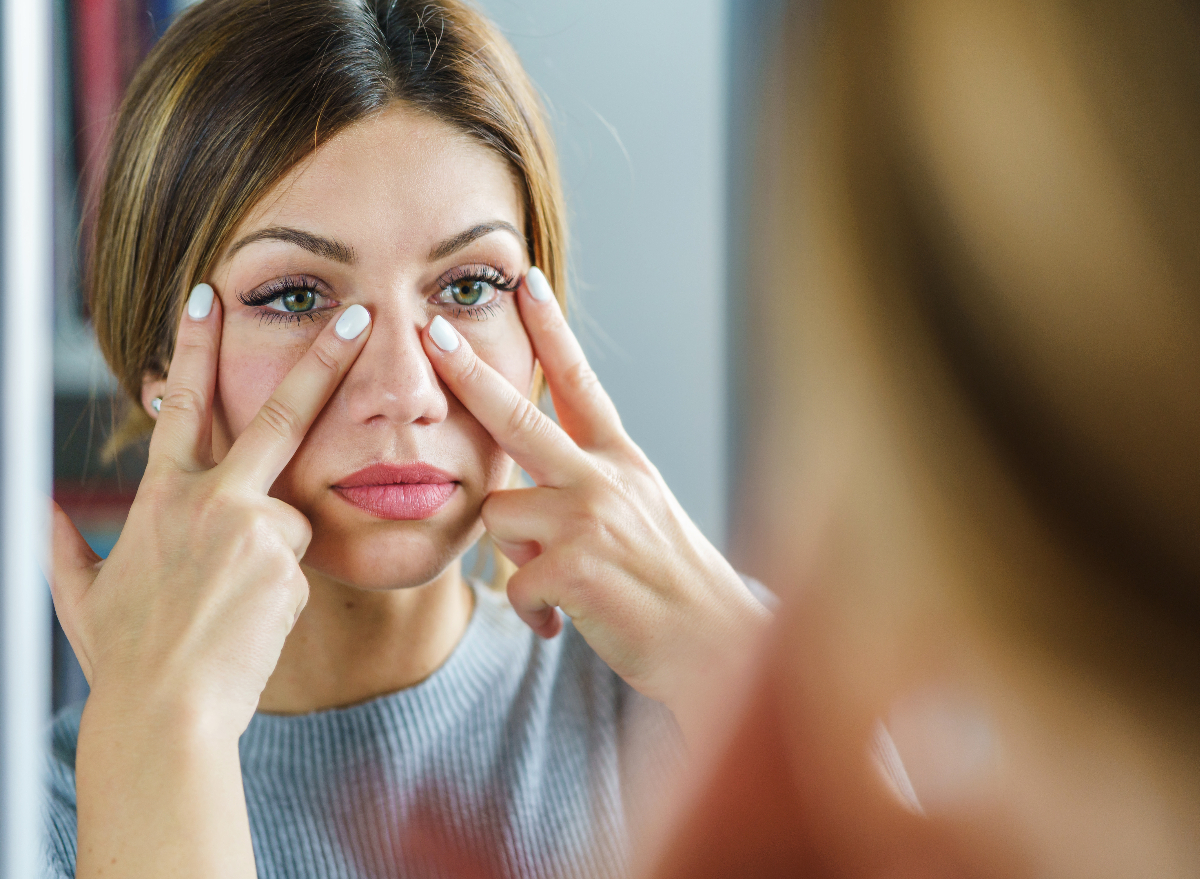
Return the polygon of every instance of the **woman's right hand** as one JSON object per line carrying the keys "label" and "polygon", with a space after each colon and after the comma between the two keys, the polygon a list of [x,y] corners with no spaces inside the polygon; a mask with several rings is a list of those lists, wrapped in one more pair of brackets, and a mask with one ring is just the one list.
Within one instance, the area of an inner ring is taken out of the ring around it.
{"label": "woman's right hand", "polygon": [[182,319],[143,478],[120,538],[106,561],[94,554],[62,509],[55,508],[52,591],[58,617],[97,699],[130,719],[200,720],[208,732],[235,739],[247,726],[288,635],[307,598],[308,585],[299,565],[312,535],[309,521],[298,511],[267,493],[369,337],[369,314],[356,304],[325,328],[220,462],[213,463],[212,411],[222,324],[220,303],[206,284],[197,286]]}

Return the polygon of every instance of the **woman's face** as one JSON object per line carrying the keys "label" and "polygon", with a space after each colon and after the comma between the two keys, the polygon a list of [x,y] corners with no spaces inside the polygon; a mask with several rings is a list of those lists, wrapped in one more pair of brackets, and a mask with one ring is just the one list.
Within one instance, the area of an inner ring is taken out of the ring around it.
{"label": "woman's face", "polygon": [[[304,565],[339,582],[372,589],[420,585],[436,577],[481,534],[480,507],[487,493],[504,485],[512,464],[482,427],[442,385],[424,353],[419,333],[436,314],[444,316],[466,337],[482,358],[528,394],[534,370],[532,349],[513,298],[513,288],[529,268],[522,201],[510,166],[496,153],[429,115],[397,105],[342,132],[293,169],[243,220],[210,280],[224,306],[224,320],[213,428],[214,452],[218,462],[327,322],[355,302],[367,307],[374,323],[367,343],[270,493],[301,511],[312,524],[313,536]],[[424,485],[385,485],[434,480]]]}

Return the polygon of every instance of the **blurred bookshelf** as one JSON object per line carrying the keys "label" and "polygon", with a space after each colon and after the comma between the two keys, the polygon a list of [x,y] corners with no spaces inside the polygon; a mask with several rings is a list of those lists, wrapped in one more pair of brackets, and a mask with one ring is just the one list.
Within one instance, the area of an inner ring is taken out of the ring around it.
{"label": "blurred bookshelf", "polygon": [[[85,243],[90,236],[90,204],[104,164],[112,128],[122,98],[136,68],[176,15],[195,0],[55,0],[55,213],[56,231],[54,374],[54,496],[99,555],[106,556],[118,538],[144,468],[144,448],[128,449],[114,460],[106,461],[101,452],[119,417],[120,391],[96,345],[82,282],[82,268],[86,263]],[[87,686],[63,633],[54,620],[53,705],[56,709],[86,697]]]}

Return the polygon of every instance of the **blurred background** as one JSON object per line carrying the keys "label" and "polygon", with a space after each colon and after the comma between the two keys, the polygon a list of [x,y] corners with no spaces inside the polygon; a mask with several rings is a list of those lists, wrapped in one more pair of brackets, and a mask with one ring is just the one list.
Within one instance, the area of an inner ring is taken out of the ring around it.
{"label": "blurred background", "polygon": [[[478,0],[516,47],[549,106],[566,184],[572,236],[573,324],[633,438],[643,447],[687,510],[710,539],[724,547],[732,468],[739,442],[739,390],[749,378],[740,371],[743,325],[742,248],[733,231],[744,226],[754,116],[762,63],[778,12],[779,0]],[[134,450],[106,466],[98,453],[114,422],[115,386],[94,344],[80,287],[81,238],[88,226],[87,196],[103,162],[111,121],[138,62],[189,0],[54,0],[56,30],[56,308],[54,354],[54,495],[102,556],[115,544],[140,478],[144,453]],[[84,698],[87,685],[58,626],[54,629],[53,708]]]}

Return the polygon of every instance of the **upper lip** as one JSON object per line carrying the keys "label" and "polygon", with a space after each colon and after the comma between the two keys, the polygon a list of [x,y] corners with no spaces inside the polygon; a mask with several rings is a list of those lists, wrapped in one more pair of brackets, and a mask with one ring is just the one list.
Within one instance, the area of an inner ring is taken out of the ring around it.
{"label": "upper lip", "polygon": [[341,488],[402,484],[438,484],[458,481],[454,477],[442,470],[423,462],[407,464],[397,464],[377,463],[364,468],[340,480],[334,487]]}

